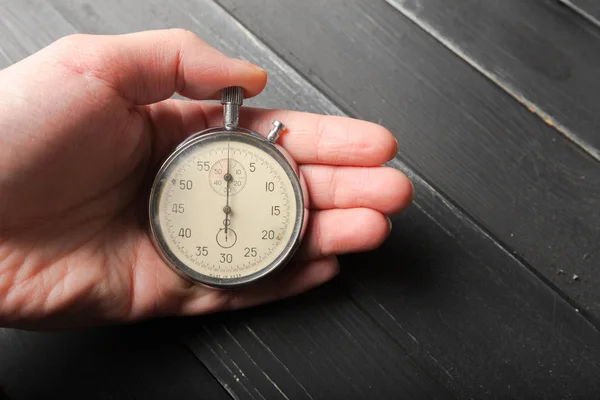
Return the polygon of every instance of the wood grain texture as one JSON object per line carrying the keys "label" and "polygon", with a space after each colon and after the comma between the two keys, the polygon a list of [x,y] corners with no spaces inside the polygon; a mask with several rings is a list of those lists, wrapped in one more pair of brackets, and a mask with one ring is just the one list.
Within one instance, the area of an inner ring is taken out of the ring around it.
{"label": "wood grain texture", "polygon": [[399,153],[402,159],[494,236],[547,280],[569,296],[581,310],[597,321],[600,316],[600,246],[600,206],[600,163],[524,107],[427,33],[383,1],[370,2],[333,0],[326,3],[310,0],[300,3],[289,0],[274,2],[264,0],[252,5],[241,0],[223,0],[219,2],[294,67],[352,116],[381,123],[392,131],[400,143]]}
{"label": "wood grain texture", "polygon": [[596,133],[600,125],[598,119],[600,82],[597,78],[597,71],[600,67],[600,53],[596,50],[600,44],[600,30],[587,23],[558,1],[550,0],[482,2],[477,0],[454,1],[386,0],[441,42],[524,104],[549,124],[554,126],[598,160],[600,160],[600,138]]}
{"label": "wood grain texture", "polygon": [[[349,294],[397,340],[412,344],[418,364],[453,389],[459,398],[584,398],[599,392],[600,385],[594,377],[600,367],[600,340],[597,329],[508,252],[482,231],[417,176],[412,175],[417,193],[415,208],[393,220],[394,230],[388,241],[377,251],[358,256],[344,257],[344,265],[348,273],[341,275]],[[398,168],[407,170],[399,163]]]}
{"label": "wood grain texture", "polygon": [[[181,334],[191,349],[234,398],[388,399],[393,398],[578,398],[598,392],[599,335],[592,325],[524,266],[398,160],[391,164],[413,176],[417,195],[415,204],[404,215],[393,217],[394,231],[380,251],[343,257],[343,274],[330,285],[290,300],[236,313],[161,322],[161,331]],[[33,19],[35,24],[58,24],[59,19],[67,20],[71,30],[94,33],[112,33],[176,26],[194,30],[207,41],[234,56],[248,59],[267,68],[270,78],[269,89],[247,105],[292,108],[331,114],[344,114],[340,109],[211,2],[202,0],[181,2],[53,1],[56,12],[44,10],[55,19],[36,20],[35,16],[18,14],[21,19]],[[408,98],[396,114],[426,132],[435,126],[436,121],[408,119],[406,104],[418,101],[423,88],[414,84]],[[344,92],[343,85],[328,90],[318,76],[333,68],[337,74],[347,74],[349,66],[316,64],[317,71],[302,71],[328,93]],[[347,110],[355,99],[362,105],[377,79],[358,75],[367,90],[341,100]],[[318,38],[307,34],[313,27],[296,30],[299,41],[319,52]],[[456,67],[470,85],[471,77],[450,53],[442,53],[443,66]],[[422,34],[412,26],[398,26],[407,46]],[[458,92],[454,100],[460,103],[465,90],[450,75],[446,90]],[[393,98],[396,75],[390,75],[381,105],[387,110],[384,100]],[[379,32],[362,19],[354,19],[367,33],[352,40],[359,41]],[[470,90],[493,99],[500,93],[475,84]],[[438,160],[432,165],[451,178],[455,173]],[[418,46],[411,46],[406,56],[418,59],[423,56]],[[256,11],[283,12],[274,1]],[[393,53],[391,46],[374,52],[372,58]],[[303,13],[296,13],[287,22],[286,32]],[[45,2],[26,1],[38,8],[49,7]],[[25,56],[22,50],[11,53],[11,60]],[[107,348],[105,358],[117,357],[114,349]],[[337,30],[341,27],[330,21],[349,21],[339,17],[328,21]],[[516,127],[514,112],[505,117]],[[121,390],[137,392],[135,383]],[[270,45],[276,44],[270,35],[263,35]],[[359,56],[357,63],[373,66]],[[506,99],[508,111],[516,108]],[[349,85],[346,90],[357,90],[357,86]],[[387,123],[391,113],[382,115]],[[264,20],[249,13],[259,23]],[[256,31],[265,31],[260,23]],[[465,112],[463,119],[473,118]],[[19,35],[33,34],[23,30]]]}
{"label": "wood grain texture", "polygon": [[51,7],[43,1],[2,1],[0,5],[0,68],[6,67],[39,50],[59,38],[76,32],[74,28]]}
{"label": "wood grain texture", "polygon": [[0,384],[10,400],[51,398],[62,399],[163,399],[167,398],[186,399],[227,400],[231,398],[204,366],[179,342],[175,341],[172,336],[157,332],[156,327],[151,324],[142,324],[137,326],[108,328],[62,333],[36,333],[5,329],[0,331]]}
{"label": "wood grain texture", "polygon": [[423,371],[411,358],[410,351],[383,330],[334,284],[295,299],[235,314],[227,314],[214,319],[208,324],[192,326],[186,341],[194,352],[221,381],[236,388],[235,395],[243,394],[245,398],[331,399],[335,398],[370,399],[440,399],[455,398],[451,390],[445,388],[430,377],[430,371]]}
{"label": "wood grain texture", "polygon": [[600,5],[597,1],[593,0],[559,0],[564,4],[572,9],[588,20],[592,23],[600,27]]}

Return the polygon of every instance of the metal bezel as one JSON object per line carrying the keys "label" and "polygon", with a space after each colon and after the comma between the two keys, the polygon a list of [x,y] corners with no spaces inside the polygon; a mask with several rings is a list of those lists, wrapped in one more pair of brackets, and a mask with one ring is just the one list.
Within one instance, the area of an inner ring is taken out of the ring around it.
{"label": "metal bezel", "polygon": [[[183,277],[193,282],[215,288],[230,289],[248,285],[269,275],[283,267],[295,253],[300,244],[305,212],[303,191],[298,175],[284,154],[265,138],[256,132],[249,129],[237,127],[231,128],[222,126],[208,129],[194,134],[181,143],[166,159],[161,166],[153,182],[149,199],[149,216],[151,237],[156,249],[166,264]],[[202,274],[187,265],[169,250],[159,220],[159,195],[165,183],[164,177],[173,165],[174,161],[191,149],[213,141],[227,139],[228,136],[232,140],[246,143],[257,147],[269,154],[281,165],[292,184],[297,210],[291,238],[277,258],[266,267],[252,274],[239,278],[216,278]]]}

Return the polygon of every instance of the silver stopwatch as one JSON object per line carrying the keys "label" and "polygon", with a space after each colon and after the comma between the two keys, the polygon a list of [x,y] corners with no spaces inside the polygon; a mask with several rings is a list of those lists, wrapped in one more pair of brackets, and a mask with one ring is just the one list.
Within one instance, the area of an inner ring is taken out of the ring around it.
{"label": "silver stopwatch", "polygon": [[273,128],[265,137],[249,129],[239,127],[239,108],[243,102],[243,90],[239,87],[229,87],[222,91],[221,102],[224,107],[224,125],[199,132],[186,139],[165,159],[154,180],[150,194],[149,209],[150,230],[155,247],[167,264],[180,274],[192,281],[217,288],[232,288],[251,283],[273,273],[288,262],[300,244],[304,231],[305,203],[303,190],[298,177],[296,164],[288,153],[275,143],[284,125],[278,121],[273,121]]}

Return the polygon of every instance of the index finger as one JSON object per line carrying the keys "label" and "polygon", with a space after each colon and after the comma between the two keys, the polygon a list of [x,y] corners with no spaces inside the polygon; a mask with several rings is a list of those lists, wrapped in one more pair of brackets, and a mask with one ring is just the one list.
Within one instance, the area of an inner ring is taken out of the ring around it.
{"label": "index finger", "polygon": [[[245,106],[241,108],[239,126],[251,129],[265,136],[272,127],[272,121],[276,119],[287,127],[281,134],[278,143],[283,146],[299,164],[321,164],[355,166],[378,166],[394,158],[397,153],[398,145],[396,140],[389,130],[380,125],[366,121],[346,117],[323,115],[295,111],[252,108]],[[218,105],[181,100],[169,100],[152,106],[154,111],[150,114],[158,134],[177,140],[208,127],[221,126],[223,122],[222,107]],[[172,132],[175,128],[180,132]]]}
{"label": "index finger", "polygon": [[254,130],[266,136],[271,128],[273,120],[281,121],[287,128],[281,135],[278,142],[292,155],[297,162],[305,164],[323,164],[353,166],[375,166],[380,165],[392,159],[397,154],[397,142],[389,130],[380,125],[370,122],[347,117],[326,115],[284,110],[270,110],[250,108],[244,108],[240,115],[240,126]]}

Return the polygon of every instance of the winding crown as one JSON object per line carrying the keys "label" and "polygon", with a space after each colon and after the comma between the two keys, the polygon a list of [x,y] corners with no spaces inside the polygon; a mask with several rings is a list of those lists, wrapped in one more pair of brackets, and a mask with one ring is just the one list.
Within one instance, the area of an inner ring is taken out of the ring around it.
{"label": "winding crown", "polygon": [[240,106],[243,104],[243,90],[241,87],[233,86],[232,87],[228,87],[222,90],[221,97],[221,104],[234,104]]}

